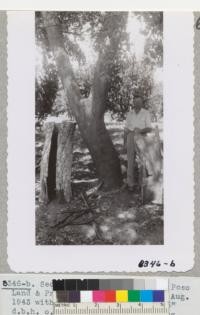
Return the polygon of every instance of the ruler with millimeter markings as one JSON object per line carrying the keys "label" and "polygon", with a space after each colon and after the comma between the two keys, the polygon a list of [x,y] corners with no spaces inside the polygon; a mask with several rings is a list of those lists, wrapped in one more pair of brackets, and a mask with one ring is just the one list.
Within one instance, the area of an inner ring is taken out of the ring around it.
{"label": "ruler with millimeter markings", "polygon": [[121,315],[132,314],[145,314],[152,315],[156,314],[158,315],[165,314],[169,314],[168,303],[163,303],[108,303],[80,303],[72,304],[74,303],[64,304],[54,304],[54,315],[76,315],[81,314],[79,315],[85,314],[87,315],[92,314],[96,315],[105,314]]}

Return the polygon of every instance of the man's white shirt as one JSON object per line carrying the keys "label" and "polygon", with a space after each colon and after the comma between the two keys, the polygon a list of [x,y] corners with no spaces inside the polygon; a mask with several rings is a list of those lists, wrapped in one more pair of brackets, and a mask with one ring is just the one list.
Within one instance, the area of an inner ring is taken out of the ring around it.
{"label": "man's white shirt", "polygon": [[126,118],[125,128],[130,129],[128,130],[132,131],[136,128],[144,129],[145,128],[150,128],[151,126],[151,117],[149,111],[142,108],[137,114],[134,109],[129,111]]}

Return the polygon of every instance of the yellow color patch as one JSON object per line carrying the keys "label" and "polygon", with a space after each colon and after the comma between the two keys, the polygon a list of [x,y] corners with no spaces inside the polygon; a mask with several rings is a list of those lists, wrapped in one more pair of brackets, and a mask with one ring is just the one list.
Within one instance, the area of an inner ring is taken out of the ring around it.
{"label": "yellow color patch", "polygon": [[117,290],[116,293],[116,302],[128,302],[128,291],[126,290]]}

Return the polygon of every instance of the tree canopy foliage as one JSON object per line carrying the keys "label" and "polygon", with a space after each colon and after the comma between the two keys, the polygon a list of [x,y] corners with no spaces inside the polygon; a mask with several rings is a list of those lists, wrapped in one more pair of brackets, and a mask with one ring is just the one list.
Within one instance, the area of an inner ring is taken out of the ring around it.
{"label": "tree canopy foliage", "polygon": [[[129,13],[132,16],[141,23],[141,33],[145,36],[144,53],[141,59],[137,60],[134,52],[130,50],[130,39],[127,30],[127,19],[128,13],[124,12],[56,12],[57,18],[61,26],[64,39],[65,49],[74,66],[74,71],[80,90],[81,98],[88,98],[92,90],[94,74],[94,65],[99,55],[103,55],[105,73],[108,77],[109,84],[105,101],[106,110],[118,115],[123,118],[133,98],[134,89],[139,87],[143,92],[144,96],[147,100],[151,98],[154,85],[153,72],[156,68],[162,66],[163,52],[162,38],[163,26],[163,16],[161,12],[145,12]],[[61,103],[56,101],[59,96],[59,88],[60,84],[57,76],[56,69],[49,46],[46,31],[41,12],[36,12],[36,43],[42,50],[49,62],[45,64],[43,73],[38,75],[36,79],[36,114],[40,116],[51,113],[53,106]],[[86,39],[88,47],[92,50],[93,56],[88,60],[87,52],[82,49],[82,44]],[[113,14],[117,17],[113,20]],[[135,45],[139,44],[136,41]]]}

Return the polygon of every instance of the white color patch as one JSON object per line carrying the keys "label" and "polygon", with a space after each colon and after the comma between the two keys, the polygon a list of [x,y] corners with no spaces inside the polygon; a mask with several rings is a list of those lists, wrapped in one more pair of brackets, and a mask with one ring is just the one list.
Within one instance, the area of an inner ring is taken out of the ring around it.
{"label": "white color patch", "polygon": [[[165,245],[105,246],[35,246],[35,167],[34,162],[35,152],[34,148],[35,134],[34,116],[35,112],[34,102],[35,92],[35,55],[34,12],[22,12],[8,12],[8,154],[8,262],[12,270],[16,272],[43,272],[102,271],[106,272],[113,271],[129,272],[138,271],[186,271],[192,268],[194,263],[194,255],[193,224],[194,216],[193,165],[193,32],[193,13],[164,13],[164,20],[164,171],[164,221]],[[138,268],[139,260],[159,261],[161,266]],[[169,266],[173,259],[176,266]]]}
{"label": "white color patch", "polygon": [[80,294],[80,298],[81,302],[86,302],[88,303],[93,302],[93,292],[91,291],[81,291]]}
{"label": "white color patch", "polygon": [[166,290],[167,292],[169,284],[168,282],[168,278],[157,278],[156,281],[156,290]]}

